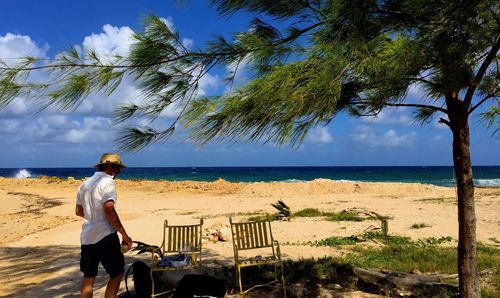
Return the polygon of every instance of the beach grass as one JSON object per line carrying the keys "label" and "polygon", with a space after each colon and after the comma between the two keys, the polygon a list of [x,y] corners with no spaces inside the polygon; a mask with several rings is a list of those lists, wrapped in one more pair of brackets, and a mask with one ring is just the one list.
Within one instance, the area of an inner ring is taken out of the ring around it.
{"label": "beach grass", "polygon": [[331,221],[353,221],[358,222],[366,220],[366,218],[364,218],[353,212],[352,212],[343,211],[338,213],[332,212],[325,213],[326,219],[326,220]]}
{"label": "beach grass", "polygon": [[[306,217],[325,217],[326,220],[331,221],[353,221],[357,222],[366,220],[370,218],[361,217],[358,213],[345,211],[337,212],[323,212],[315,208],[305,208],[291,214],[291,218]],[[280,217],[275,214],[265,213],[249,213],[246,219],[250,221],[258,221],[268,219],[274,220],[278,220]]]}
{"label": "beach grass", "polygon": [[[392,271],[409,272],[417,270],[423,274],[438,274],[451,276],[443,280],[451,287],[435,285],[427,285],[413,290],[413,297],[453,297],[457,292],[458,281],[454,276],[457,271],[457,261],[456,248],[434,245],[426,247],[420,247],[413,245],[406,245],[392,244],[376,247],[357,244],[347,248],[346,252],[343,256],[301,259],[285,261],[285,278],[288,285],[295,284],[301,284],[303,288],[307,288],[309,295],[319,294],[318,287],[338,284],[347,289],[354,289],[386,296],[394,296],[389,284],[385,287],[360,283],[354,272],[354,267],[369,268],[378,268]],[[481,277],[481,297],[500,297],[500,272],[495,268],[500,268],[500,249],[478,243],[478,269],[487,273]],[[272,267],[255,267],[246,272],[250,279],[257,281],[268,278],[265,271],[272,271]],[[233,272],[232,268],[228,267],[224,269],[230,274]]]}
{"label": "beach grass", "polygon": [[[359,244],[349,247],[349,252],[342,257],[329,257],[288,262],[285,270],[287,282],[306,282],[317,283],[322,279],[341,284],[344,287],[354,287],[352,267],[375,268],[406,272],[417,270],[425,274],[435,274],[452,275],[457,273],[457,248],[434,245],[423,247],[412,245],[390,243],[381,247],[363,246]],[[487,276],[481,278],[482,297],[500,297],[500,271],[496,268],[500,268],[500,248],[478,244],[478,271],[488,271]],[[457,278],[445,279],[449,285],[457,286]],[[441,297],[448,297],[446,293],[431,293]],[[345,242],[348,237],[344,237],[340,242]]]}
{"label": "beach grass", "polygon": [[362,221],[367,219],[362,217],[358,213],[345,211],[337,212],[339,213],[333,212],[323,212],[318,209],[314,208],[306,208],[292,213],[292,217],[324,217],[330,221],[355,221],[357,222]]}
{"label": "beach grass", "polygon": [[278,216],[274,215],[275,214],[271,214],[265,213],[267,214],[259,214],[250,216],[246,218],[249,221],[259,221],[268,220],[268,219],[272,221],[274,220],[278,220],[279,219]]}
{"label": "beach grass", "polygon": [[292,213],[292,217],[317,217],[324,216],[324,213],[319,210],[320,209],[314,208],[306,208]]}
{"label": "beach grass", "polygon": [[[456,248],[452,247],[429,246],[425,247],[421,247],[409,245],[391,245],[380,248],[373,248],[363,247],[358,245],[354,247],[353,251],[344,258],[338,259],[340,260],[359,267],[366,267],[383,268],[400,271],[408,272],[414,269],[427,273],[455,274],[457,271],[457,253]],[[488,279],[482,279],[483,297],[500,297],[500,271],[496,268],[500,268],[500,249],[479,244],[477,253],[478,267],[478,271],[489,270],[495,270]],[[449,282],[456,285],[456,280],[454,279]]]}
{"label": "beach grass", "polygon": [[415,223],[411,225],[410,228],[413,229],[420,229],[428,227],[432,227],[430,225],[423,223]]}

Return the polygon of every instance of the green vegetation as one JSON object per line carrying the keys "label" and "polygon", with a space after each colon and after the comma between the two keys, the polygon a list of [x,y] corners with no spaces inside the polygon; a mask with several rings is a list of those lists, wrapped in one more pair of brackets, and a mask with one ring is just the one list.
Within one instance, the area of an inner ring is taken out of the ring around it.
{"label": "green vegetation", "polygon": [[358,213],[357,212],[342,211],[338,213],[332,212],[323,212],[315,208],[306,208],[293,213],[291,217],[326,217],[326,220],[333,221],[362,221],[367,219],[362,217]]}
{"label": "green vegetation", "polygon": [[345,237],[337,236],[332,236],[324,239],[313,241],[291,242],[288,241],[281,244],[286,245],[296,245],[319,246],[328,246],[332,247],[348,245],[353,245],[357,243],[365,242],[370,240],[374,240],[385,243],[390,246],[402,246],[423,248],[428,247],[434,247],[452,241],[451,236],[442,237],[438,238],[432,237],[425,238],[414,241],[409,237],[394,235],[389,235],[386,242],[384,235],[381,231],[370,231],[358,236],[354,235]]}
{"label": "green vegetation", "polygon": [[224,217],[226,218],[240,216],[246,216],[259,215],[263,214],[262,211],[253,211],[249,212],[238,212],[226,213],[209,215],[205,215],[197,217],[194,218],[202,218],[200,217],[207,218]]}
{"label": "green vegetation", "polygon": [[385,243],[388,244],[389,242],[389,238],[388,240],[389,234],[389,225],[388,221],[389,217],[381,215],[375,212],[371,211],[365,213],[369,218],[378,220],[379,226],[379,227],[372,228],[372,230],[380,229],[384,238]]}
{"label": "green vegetation", "polygon": [[[401,245],[391,244],[383,247],[368,247],[359,245],[349,246],[349,251],[344,257],[331,257],[285,262],[286,281],[290,283],[303,283],[311,286],[319,284],[337,283],[346,288],[354,288],[379,294],[385,294],[389,296],[393,294],[387,289],[376,289],[372,287],[363,287],[363,284],[357,283],[354,276],[353,267],[375,268],[382,268],[395,271],[409,272],[415,269],[425,274],[432,273],[447,275],[457,274],[457,254],[456,249],[449,247],[442,247],[434,245],[423,247],[412,245]],[[495,268],[500,268],[500,249],[486,246],[479,244],[478,249],[478,266],[480,271],[489,270],[488,274],[481,281],[482,297],[500,297],[500,271]],[[413,293],[417,297],[451,297],[453,292],[447,292],[445,287],[438,288],[429,286],[419,289],[422,293]],[[327,241],[336,242],[348,242],[350,237],[332,237]],[[456,278],[451,278],[444,281],[456,287]]]}
{"label": "green vegetation", "polygon": [[381,232],[369,231],[362,235],[363,239],[372,240],[386,241],[387,240],[386,244],[391,245],[404,245],[418,247],[423,247],[436,246],[453,240],[450,236],[443,237],[445,236],[439,238],[431,237],[420,239],[416,241],[411,240],[411,238],[403,236],[393,235],[388,235],[387,238]]}
{"label": "green vegetation", "polygon": [[353,245],[360,241],[358,237],[354,236],[344,237],[342,237],[333,236],[328,238],[320,240],[316,242],[315,241],[315,246],[331,246],[329,247],[348,245]]}
{"label": "green vegetation", "polygon": [[[314,275],[313,279],[317,277],[318,272],[325,273],[331,272],[336,269],[331,267],[341,265],[345,270],[345,266],[352,266],[374,268],[382,268],[390,270],[407,272],[416,269],[424,273],[456,274],[457,266],[457,253],[455,248],[449,247],[442,247],[435,245],[422,246],[399,244],[392,244],[381,247],[350,246],[352,251],[344,257],[340,257],[320,259],[309,265],[310,272],[303,272],[301,273]],[[483,279],[482,288],[482,297],[500,297],[500,256],[500,249],[496,248],[478,245],[478,267],[480,271],[493,269],[488,278]],[[325,240],[325,244],[327,241],[336,242],[348,242],[349,237],[342,239],[335,239],[332,237]],[[455,279],[451,279],[447,282],[454,283]],[[395,241],[401,243],[406,242],[401,240]],[[410,240],[409,244],[414,244]],[[300,272],[294,272],[295,275]],[[335,276],[337,279],[341,276]]]}
{"label": "green vegetation", "polygon": [[315,208],[306,208],[293,213],[292,216],[293,217],[317,217],[324,216],[324,213]]}
{"label": "green vegetation", "polygon": [[280,219],[274,214],[263,214],[261,213],[259,214],[247,217],[246,219],[249,221],[259,221],[266,220],[268,219],[272,221]]}
{"label": "green vegetation", "polygon": [[330,221],[354,221],[358,222],[366,220],[366,219],[360,216],[356,213],[343,211],[338,213],[331,212],[325,213],[326,219]]}
{"label": "green vegetation", "polygon": [[430,225],[423,223],[415,223],[409,228],[414,229],[419,229],[428,227],[432,227]]}
{"label": "green vegetation", "polygon": [[[327,257],[315,259],[306,259],[295,261],[285,261],[285,277],[288,284],[300,283],[307,287],[312,296],[319,296],[319,292],[314,291],[318,285],[338,284],[345,288],[350,288],[390,296],[394,296],[389,284],[387,288],[377,288],[357,282],[354,272],[353,267],[376,268],[381,268],[394,271],[409,272],[415,269],[425,274],[435,273],[446,275],[456,274],[457,267],[456,262],[457,258],[455,249],[451,247],[442,247],[435,245],[424,247],[412,245],[400,245],[392,244],[379,247],[370,247],[350,244],[360,239],[356,237],[331,237],[323,241],[347,246],[347,255],[340,257]],[[500,267],[500,249],[486,246],[479,244],[478,249],[478,265],[480,271],[486,270],[490,271],[481,281],[481,297],[491,298],[500,296],[500,271],[495,269]],[[452,297],[456,292],[456,278],[449,278],[444,281],[454,287],[449,288],[443,287],[426,286],[418,289],[418,293],[414,292],[412,297]],[[254,268],[252,274],[254,280],[262,279],[262,272]],[[227,268],[228,275],[235,271]]]}

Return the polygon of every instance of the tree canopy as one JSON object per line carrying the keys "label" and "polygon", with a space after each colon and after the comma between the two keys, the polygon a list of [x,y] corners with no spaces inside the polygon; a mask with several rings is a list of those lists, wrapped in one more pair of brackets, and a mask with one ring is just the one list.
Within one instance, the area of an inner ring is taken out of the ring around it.
{"label": "tree canopy", "polygon": [[[354,116],[375,115],[388,106],[414,107],[416,120],[428,122],[437,112],[443,123],[448,124],[446,98],[456,98],[466,106],[469,114],[485,103],[490,107],[482,110],[483,119],[498,132],[499,98],[499,80],[498,49],[500,45],[500,15],[498,1],[264,1],[234,1],[212,0],[212,4],[223,14],[229,15],[242,9],[257,15],[248,30],[236,33],[230,38],[219,36],[200,49],[189,49],[182,44],[179,32],[172,31],[162,19],[153,15],[145,19],[144,31],[135,35],[136,40],[128,56],[103,57],[94,50],[82,52],[73,47],[49,62],[30,56],[17,65],[4,64],[0,71],[0,105],[4,106],[17,96],[24,95],[37,99],[44,106],[55,105],[63,109],[75,108],[92,92],[112,93],[126,74],[138,82],[147,101],[117,108],[114,119],[120,123],[136,117],[156,118],[173,102],[183,107],[179,120],[187,127],[192,128],[192,138],[202,143],[222,138],[272,141],[279,144],[300,143],[311,127],[329,123],[339,112],[346,112]],[[246,84],[228,93],[209,97],[196,97],[196,90],[202,77],[218,65],[231,65],[235,72],[241,64],[252,66],[252,79]],[[147,125],[126,128],[119,137],[123,149],[137,150],[152,142],[164,140],[172,134],[178,121],[159,131]],[[425,101],[407,102],[406,95],[411,86],[425,90]],[[29,73],[36,70],[47,70],[49,79],[42,82],[29,81]]]}

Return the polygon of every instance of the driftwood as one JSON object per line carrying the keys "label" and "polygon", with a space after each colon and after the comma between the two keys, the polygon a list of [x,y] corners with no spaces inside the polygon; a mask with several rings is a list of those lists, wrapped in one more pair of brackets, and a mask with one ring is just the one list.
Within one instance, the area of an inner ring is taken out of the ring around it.
{"label": "driftwood", "polygon": [[[356,276],[367,282],[379,284],[393,284],[402,288],[411,288],[424,285],[449,285],[444,283],[444,280],[449,279],[458,279],[458,274],[452,274],[448,275],[442,274],[435,274],[427,275],[393,271],[383,269],[354,267],[353,270]],[[491,274],[495,272],[492,268],[479,272],[480,276]]]}
{"label": "driftwood", "polygon": [[404,288],[410,288],[424,284],[434,284],[438,283],[442,284],[444,281],[442,276],[436,275],[423,275],[407,273],[403,272],[391,271],[382,269],[368,268],[363,268],[355,267],[354,272],[357,277],[367,282],[379,284],[393,284],[399,287]]}
{"label": "driftwood", "polygon": [[362,285],[371,290],[389,296],[432,297],[458,297],[459,290],[456,286],[445,283],[444,280],[453,276],[435,274],[431,275],[415,274],[403,272],[391,271],[382,269],[353,267],[353,271],[358,280],[358,286]]}

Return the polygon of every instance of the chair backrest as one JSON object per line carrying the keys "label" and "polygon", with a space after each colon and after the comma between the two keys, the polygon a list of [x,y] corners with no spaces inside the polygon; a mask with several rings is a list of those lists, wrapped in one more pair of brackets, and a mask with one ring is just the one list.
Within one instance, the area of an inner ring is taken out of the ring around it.
{"label": "chair backrest", "polygon": [[163,253],[165,254],[182,252],[183,253],[201,253],[202,239],[202,231],[203,219],[200,219],[200,223],[192,225],[169,225],[167,220],[164,221],[163,248]]}
{"label": "chair backrest", "polygon": [[256,221],[246,222],[233,222],[232,218],[230,218],[230,222],[233,242],[234,250],[245,250],[263,248],[268,247],[272,247],[274,252],[273,239],[271,227],[271,222],[269,219]]}

